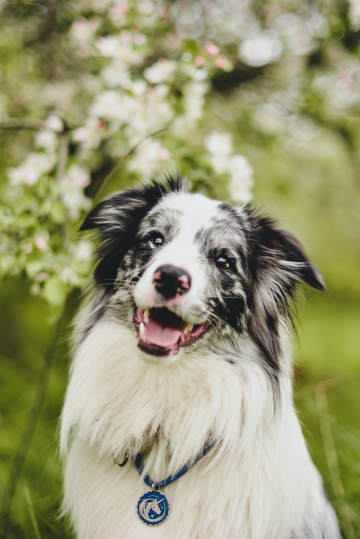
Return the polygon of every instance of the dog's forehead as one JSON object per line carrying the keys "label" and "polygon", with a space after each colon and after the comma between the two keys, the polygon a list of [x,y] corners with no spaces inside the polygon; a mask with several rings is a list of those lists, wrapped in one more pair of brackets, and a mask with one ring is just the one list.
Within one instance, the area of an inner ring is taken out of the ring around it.
{"label": "dog's forehead", "polygon": [[216,200],[212,200],[200,194],[178,193],[172,193],[165,196],[152,210],[148,215],[146,221],[154,225],[162,225],[167,226],[170,224],[175,227],[181,227],[182,231],[186,230],[194,236],[199,230],[203,230],[214,225],[215,221],[221,218],[223,203]]}

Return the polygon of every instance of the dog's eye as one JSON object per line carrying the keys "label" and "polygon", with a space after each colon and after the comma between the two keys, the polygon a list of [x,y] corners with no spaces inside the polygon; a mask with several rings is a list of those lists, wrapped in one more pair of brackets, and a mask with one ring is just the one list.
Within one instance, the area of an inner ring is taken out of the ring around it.
{"label": "dog's eye", "polygon": [[161,246],[163,242],[163,238],[159,236],[154,236],[148,240],[148,245],[150,248],[151,249],[156,249],[160,246]]}
{"label": "dog's eye", "polygon": [[229,269],[231,265],[230,259],[227,257],[223,255],[222,254],[215,262],[215,264],[217,268],[224,271]]}

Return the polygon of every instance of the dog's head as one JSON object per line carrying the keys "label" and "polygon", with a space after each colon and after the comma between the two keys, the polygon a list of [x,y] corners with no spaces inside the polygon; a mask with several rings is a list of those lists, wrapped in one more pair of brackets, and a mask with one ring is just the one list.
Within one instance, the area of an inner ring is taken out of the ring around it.
{"label": "dog's head", "polygon": [[236,207],[195,194],[189,194],[187,184],[179,177],[164,184],[156,182],[118,193],[106,199],[90,212],[80,230],[98,229],[100,236],[95,273],[96,283],[102,292],[103,303],[111,307],[134,332],[134,345],[140,349],[142,358],[150,362],[167,363],[177,360],[184,353],[202,345],[215,349],[225,340],[236,349],[237,336],[246,336],[256,346],[259,356],[273,372],[279,368],[279,318],[287,316],[288,308],[298,283],[306,283],[322,291],[324,287],[320,273],[310,261],[293,235],[278,228],[274,222],[249,206]]}

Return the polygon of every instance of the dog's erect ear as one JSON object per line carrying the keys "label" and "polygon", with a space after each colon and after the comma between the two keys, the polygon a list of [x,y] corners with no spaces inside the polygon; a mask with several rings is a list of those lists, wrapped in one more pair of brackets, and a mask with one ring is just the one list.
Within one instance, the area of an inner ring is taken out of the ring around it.
{"label": "dog's erect ear", "polygon": [[143,210],[153,206],[165,195],[171,192],[185,192],[189,190],[189,184],[187,180],[183,179],[177,170],[175,179],[169,174],[165,174],[165,182],[153,181],[145,185],[136,186],[125,191],[118,192],[102,201],[87,215],[78,231],[83,231],[97,228],[101,230],[111,225],[113,219],[119,222],[127,217],[132,211],[137,211],[141,214]]}
{"label": "dog's erect ear", "polygon": [[299,242],[292,234],[277,227],[276,223],[270,218],[259,214],[257,210],[247,207],[246,211],[250,222],[250,239],[249,244],[251,252],[250,263],[250,271],[254,280],[259,283],[270,284],[271,289],[277,280],[277,286],[288,296],[292,297],[298,283],[304,283],[323,291],[325,287],[320,272],[308,258]]}
{"label": "dog's erect ear", "polygon": [[[101,224],[104,222],[107,209],[110,209],[111,205],[110,198],[105,200],[97,205],[94,209],[89,212],[85,218],[78,231],[82,231],[91,230],[97,228],[101,229]],[[117,193],[116,197],[117,196],[121,193]]]}
{"label": "dog's erect ear", "polygon": [[166,183],[155,182],[135,187],[115,194],[109,197],[96,206],[86,217],[79,230],[82,231],[98,229],[100,242],[96,254],[97,265],[95,269],[95,278],[97,283],[106,287],[109,292],[114,288],[117,272],[122,259],[133,243],[140,222],[145,216],[159,201],[165,195],[171,192],[186,191],[187,185],[178,174],[175,180],[168,176]]}
{"label": "dog's erect ear", "polygon": [[298,284],[304,283],[319,290],[324,290],[324,284],[320,273],[307,256],[298,240],[290,233],[278,228],[276,224],[272,219],[260,215],[258,211],[248,206],[242,209],[245,212],[248,224],[246,233],[248,240],[250,285],[248,294],[250,315],[248,327],[249,333],[260,348],[267,362],[275,370],[278,366],[278,356],[279,352],[278,329],[279,313],[286,316],[289,312]]}

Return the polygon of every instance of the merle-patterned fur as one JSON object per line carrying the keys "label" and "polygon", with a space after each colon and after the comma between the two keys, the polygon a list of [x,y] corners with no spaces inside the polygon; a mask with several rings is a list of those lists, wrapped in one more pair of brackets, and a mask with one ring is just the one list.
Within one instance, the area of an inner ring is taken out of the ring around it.
{"label": "merle-patterned fur", "polygon": [[97,263],[94,275],[97,284],[105,288],[108,293],[113,291],[118,273],[125,255],[134,248],[134,239],[137,233],[139,224],[146,215],[166,193],[180,191],[185,189],[187,185],[178,174],[175,179],[169,177],[166,184],[154,182],[146,186],[138,186],[126,191],[120,192],[106,199],[96,206],[86,217],[80,228],[80,232],[97,228],[100,234],[100,242],[96,254]]}
{"label": "merle-patterned fur", "polygon": [[[214,262],[221,255],[227,255],[232,262],[228,272],[219,272],[213,264],[206,266],[209,285],[208,310],[212,322],[208,338],[216,342],[219,331],[223,338],[230,328],[238,334],[246,331],[257,347],[275,389],[279,368],[279,316],[289,316],[292,302],[298,283],[304,283],[323,291],[324,286],[320,273],[310,261],[294,236],[278,227],[272,219],[263,216],[255,209],[248,205],[241,208],[232,207],[222,202],[219,206],[219,215],[210,228],[198,231],[195,240],[204,258]],[[170,176],[165,183],[153,182],[148,185],[136,187],[113,195],[102,202],[88,214],[80,230],[99,229],[100,243],[96,253],[95,281],[100,288],[98,293],[100,308],[93,320],[94,324],[105,311],[107,303],[115,296],[117,304],[126,303],[131,314],[127,316],[127,322],[131,322],[133,310],[131,287],[138,280],[153,254],[147,247],[148,234],[139,230],[146,217],[149,230],[155,230],[159,219],[167,219],[166,240],[176,235],[176,215],[155,212],[156,206],[163,197],[170,193],[188,191],[188,184],[178,175],[174,180]],[[227,238],[226,246],[219,244],[219,238]]]}
{"label": "merle-patterned fur", "polygon": [[[196,456],[210,435],[217,441],[207,469],[200,463],[187,475],[186,480],[167,487],[177,509],[158,534],[161,539],[191,537],[238,537],[282,539],[340,539],[335,516],[323,492],[322,482],[308,454],[293,405],[291,381],[292,369],[290,340],[287,327],[296,290],[301,282],[323,291],[324,286],[320,273],[309,260],[297,240],[251,206],[235,207],[200,196],[187,194],[188,185],[179,176],[164,183],[155,182],[115,194],[102,202],[86,216],[81,231],[97,229],[100,242],[95,256],[94,285],[76,323],[74,358],[62,419],[62,447],[66,449],[71,432],[73,438],[66,468],[64,512],[71,514],[79,539],[92,539],[96,536],[127,539],[141,534],[133,507],[143,487],[133,467],[111,469],[113,454],[122,459],[146,452],[147,473],[156,480],[175,472]],[[159,316],[157,309],[173,311],[171,317],[182,317],[184,337],[174,355],[165,356],[141,349],[142,330],[150,329],[151,317]],[[184,295],[167,298],[156,289],[154,277],[163,264],[172,264],[191,280],[191,287]],[[153,249],[151,243],[161,236],[160,247]],[[217,262],[225,256],[226,268]],[[190,340],[200,327],[201,333]]]}

